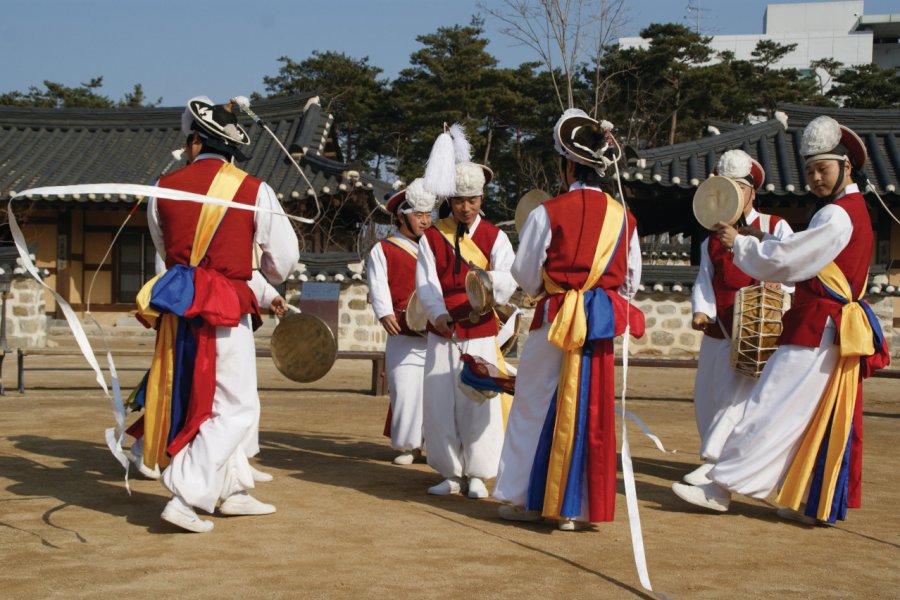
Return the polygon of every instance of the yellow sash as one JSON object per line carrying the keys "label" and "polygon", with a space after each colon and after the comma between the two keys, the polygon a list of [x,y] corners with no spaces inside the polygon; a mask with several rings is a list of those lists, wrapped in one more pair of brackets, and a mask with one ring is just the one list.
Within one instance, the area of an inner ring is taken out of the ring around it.
{"label": "yellow sash", "polygon": [[[178,318],[176,314],[161,314],[150,306],[153,285],[165,272],[157,275],[143,286],[137,296],[138,312],[150,325],[159,324],[154,354],[147,380],[144,414],[144,445],[143,464],[152,471],[155,467],[165,468],[170,463],[166,451],[171,421],[171,398],[175,375],[174,360]],[[197,266],[202,261],[219,226],[227,211],[227,207],[208,204],[203,204],[195,231],[190,261],[190,266]],[[206,195],[225,200],[232,201],[247,174],[230,163],[224,162],[214,178]]]}
{"label": "yellow sash", "polygon": [[[390,237],[386,239],[392,246],[396,247],[405,252],[415,260],[417,260],[417,252],[412,250],[403,240],[404,238],[395,235]],[[395,239],[399,241],[396,242],[390,242]]]}
{"label": "yellow sash", "polygon": [[[489,268],[489,260],[471,238],[467,232],[460,240],[460,252],[464,260],[470,264],[486,270]],[[455,248],[455,243],[457,227],[457,222],[448,217],[438,221],[435,225],[436,229],[441,233],[451,246]]]}
{"label": "yellow sash", "polygon": [[544,289],[550,294],[565,293],[563,303],[555,317],[548,333],[548,340],[564,351],[557,392],[556,421],[548,468],[542,516],[549,518],[559,518],[563,499],[565,495],[566,481],[572,459],[576,421],[582,350],[587,335],[587,323],[584,310],[584,293],[594,287],[609,265],[621,233],[625,236],[623,221],[625,214],[624,207],[607,194],[603,194],[607,203],[605,216],[590,272],[584,284],[578,290],[565,290],[543,270]]}
{"label": "yellow sash", "polygon": [[[805,433],[800,447],[793,460],[777,497],[777,503],[797,510],[802,502],[814,470],[816,460],[830,421],[832,422],[826,454],[824,475],[816,517],[821,520],[827,520],[831,511],[833,498],[848,438],[851,430],[858,388],[860,365],[860,356],[874,355],[873,331],[860,304],[853,299],[852,290],[846,277],[833,261],[817,275],[821,283],[848,301],[842,308],[840,331],[840,358],[822,395],[816,412]],[[859,300],[865,291],[861,290]]]}

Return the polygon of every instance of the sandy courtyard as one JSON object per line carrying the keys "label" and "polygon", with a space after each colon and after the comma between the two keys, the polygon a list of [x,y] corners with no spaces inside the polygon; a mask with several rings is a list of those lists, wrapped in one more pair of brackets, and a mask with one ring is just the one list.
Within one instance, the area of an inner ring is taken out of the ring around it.
{"label": "sandy courtyard", "polygon": [[[440,479],[425,463],[402,468],[389,463],[394,454],[381,432],[388,398],[368,396],[369,363],[340,361],[324,380],[300,387],[282,378],[267,359],[260,359],[262,409],[260,467],[276,476],[275,481],[258,485],[254,495],[278,506],[277,514],[257,517],[214,517],[215,531],[205,535],[182,533],[158,518],[168,496],[159,482],[132,478],[132,496],[126,494],[122,471],[105,446],[102,431],[113,423],[109,405],[86,372],[30,372],[26,394],[9,391],[0,400],[0,593],[5,598],[83,597],[290,598],[615,598],[644,597],[633,564],[621,477],[616,520],[588,532],[564,533],[547,524],[510,524],[496,518],[496,502],[426,495],[425,489]],[[657,591],[676,598],[892,598],[900,594],[900,506],[897,380],[875,379],[866,384],[863,506],[835,527],[811,527],[779,521],[767,504],[738,496],[728,514],[708,514],[681,502],[668,486],[699,462],[691,399],[692,369],[633,369],[630,374],[629,405],[677,454],[662,454],[634,427],[629,427],[650,576]],[[46,357],[30,357],[29,366],[80,363]],[[6,360],[4,383],[13,388],[15,360]],[[124,384],[135,384],[138,374],[132,371],[123,375]],[[128,359],[122,365],[139,366],[142,359]]]}

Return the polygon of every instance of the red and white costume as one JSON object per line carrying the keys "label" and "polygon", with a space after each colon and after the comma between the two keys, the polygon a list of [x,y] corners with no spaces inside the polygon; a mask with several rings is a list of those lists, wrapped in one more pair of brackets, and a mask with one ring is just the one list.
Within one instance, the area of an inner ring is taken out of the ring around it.
{"label": "red and white costume", "polygon": [[[212,512],[218,500],[254,486],[252,476],[242,443],[249,435],[259,413],[254,347],[251,318],[258,318],[257,298],[248,284],[252,274],[252,254],[254,241],[263,250],[260,268],[271,281],[283,281],[294,267],[299,256],[297,239],[289,220],[276,214],[283,211],[271,187],[254,177],[246,176],[233,201],[260,207],[274,212],[229,211],[222,221],[202,265],[225,274],[230,280],[239,298],[242,315],[239,327],[216,327],[216,382],[211,417],[203,422],[193,440],[176,454],[162,476],[162,484],[188,504]],[[188,263],[196,224],[201,205],[192,203],[151,199],[148,203],[148,226],[158,253],[165,258],[167,267]],[[224,158],[217,154],[200,154],[190,165],[161,179],[158,185],[205,195]]]}
{"label": "red and white costume", "polygon": [[[584,243],[583,240],[597,240],[604,223],[605,197],[599,188],[573,183],[568,193],[545,202],[529,215],[520,233],[518,252],[511,272],[526,294],[537,297],[544,291],[543,273],[570,289],[577,289],[586,282],[593,263],[596,243]],[[536,308],[533,323],[518,366],[515,397],[510,414],[493,497],[520,506],[526,505],[530,479],[538,445],[551,402],[556,394],[565,352],[548,340],[548,334],[564,294],[556,294],[540,302]],[[612,368],[612,342],[610,338],[608,364],[600,378],[601,396],[599,420],[605,421],[606,438],[599,443],[606,448],[604,465],[595,464],[588,478],[597,488],[583,494],[582,512],[577,521],[612,520],[611,508],[605,517],[590,518],[588,507],[591,498],[604,504],[615,503],[616,446]],[[637,291],[641,274],[641,255],[635,221],[628,212],[628,230],[596,287],[616,291],[629,301]]]}
{"label": "red and white costume", "polygon": [[[459,375],[462,369],[460,351],[451,341],[436,332],[432,325],[439,316],[448,314],[454,319],[453,336],[464,353],[480,357],[493,364],[498,364],[497,321],[491,311],[475,324],[469,321],[470,307],[465,290],[465,279],[468,268],[463,260],[458,273],[454,273],[455,257],[454,248],[437,228],[437,224],[427,230],[420,240],[416,276],[417,297],[429,319],[425,373],[424,426],[428,463],[446,478],[457,477],[493,478],[496,474],[503,438],[502,414],[499,397],[477,403],[459,388]],[[489,222],[477,217],[469,227],[468,236],[489,261],[487,269],[492,279],[494,301],[505,305],[517,287],[509,272],[515,257],[513,249],[505,233]]]}
{"label": "red and white costume", "polygon": [[386,341],[385,356],[391,406],[390,438],[392,447],[397,450],[414,450],[423,448],[423,392],[427,344],[426,338],[410,330],[406,323],[405,311],[408,300],[416,286],[416,269],[419,244],[398,233],[373,246],[367,261],[367,274],[370,298],[376,318],[380,320],[389,315],[394,314],[401,329],[400,335],[390,335]]}
{"label": "red and white costume", "polygon": [[[706,314],[715,323],[705,333],[702,339],[695,382],[694,395],[695,416],[701,443],[700,455],[706,462],[717,462],[725,440],[743,415],[746,401],[757,379],[736,372],[730,365],[732,322],[735,294],[740,288],[759,283],[734,265],[733,256],[712,233],[702,244],[700,266],[692,293],[692,312]],[[782,239],[793,232],[787,222],[776,216],[762,214],[752,209],[746,222],[767,234],[767,239]]]}

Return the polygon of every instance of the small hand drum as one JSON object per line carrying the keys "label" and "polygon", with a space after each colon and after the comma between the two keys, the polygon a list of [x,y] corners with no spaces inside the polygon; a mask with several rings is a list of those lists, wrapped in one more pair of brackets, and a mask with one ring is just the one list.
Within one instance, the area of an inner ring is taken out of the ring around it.
{"label": "small hand drum", "polygon": [[743,212],[743,197],[739,185],[729,178],[717,176],[712,176],[699,186],[693,197],[693,212],[698,222],[705,228],[713,231],[718,222],[725,222],[732,225],[739,220]]}
{"label": "small hand drum", "polygon": [[336,360],[337,344],[334,333],[322,319],[309,313],[289,313],[280,320],[271,337],[270,347],[273,361],[277,369],[286,377],[296,382],[305,383],[316,381],[328,373]]}
{"label": "small hand drum", "polygon": [[467,297],[472,309],[469,316],[469,320],[473,323],[479,322],[483,315],[491,311],[494,307],[493,284],[489,273],[483,269],[472,266],[466,276],[466,280],[465,284]]}
{"label": "small hand drum", "polygon": [[413,290],[407,302],[405,317],[407,326],[413,331],[419,333],[425,332],[428,322],[427,314],[419,301],[415,290]]}

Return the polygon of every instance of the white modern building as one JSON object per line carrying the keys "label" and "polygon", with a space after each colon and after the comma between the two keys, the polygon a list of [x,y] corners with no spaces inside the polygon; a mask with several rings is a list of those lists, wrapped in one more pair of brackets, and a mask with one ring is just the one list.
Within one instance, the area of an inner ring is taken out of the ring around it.
{"label": "white modern building", "polygon": [[[900,13],[885,15],[864,15],[864,2],[860,0],[848,1],[775,4],[768,4],[764,19],[763,34],[716,35],[712,37],[711,47],[717,51],[732,51],[737,59],[748,60],[752,58],[751,54],[760,40],[772,40],[782,45],[797,44],[796,48],[776,65],[780,68],[795,68],[808,71],[811,61],[830,57],[848,66],[875,63],[883,67],[900,66]],[[638,37],[622,37],[619,41],[622,48],[647,47],[650,42]]]}

